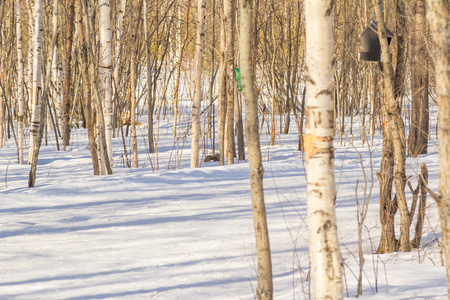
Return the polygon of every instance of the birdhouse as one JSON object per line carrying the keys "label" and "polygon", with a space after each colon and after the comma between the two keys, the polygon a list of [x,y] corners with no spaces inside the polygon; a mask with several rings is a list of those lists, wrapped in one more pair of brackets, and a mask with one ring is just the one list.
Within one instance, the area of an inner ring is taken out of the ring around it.
{"label": "birdhouse", "polygon": [[[359,60],[366,61],[378,61],[382,60],[380,43],[377,32],[377,27],[376,23],[372,23],[370,26],[364,29],[360,36],[362,45],[363,52],[359,52]],[[388,44],[389,46],[391,41],[394,36],[392,32],[386,29]],[[388,55],[391,56],[390,52]]]}

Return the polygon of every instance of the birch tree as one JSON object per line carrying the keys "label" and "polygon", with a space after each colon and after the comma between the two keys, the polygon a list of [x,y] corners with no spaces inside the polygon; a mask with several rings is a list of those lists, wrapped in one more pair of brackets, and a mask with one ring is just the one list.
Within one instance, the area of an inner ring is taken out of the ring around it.
{"label": "birch tree", "polygon": [[[53,80],[57,75],[57,45],[58,29],[59,7],[60,7],[59,2],[61,0],[53,0],[52,23],[52,32],[50,44],[50,52],[47,57],[46,70],[46,74],[44,80],[45,85],[44,90],[48,93],[47,98],[52,92],[52,83],[57,83]],[[47,103],[49,103],[49,99],[46,99]],[[47,115],[50,116],[50,113]],[[57,132],[54,133],[57,135]],[[59,144],[58,149],[59,151]]]}
{"label": "birch tree", "polygon": [[77,25],[80,43],[81,69],[83,81],[84,95],[84,107],[89,143],[89,149],[91,154],[91,158],[93,163],[93,167],[94,175],[100,175],[100,170],[99,161],[97,149],[97,145],[95,141],[94,130],[94,125],[92,108],[91,101],[91,88],[89,74],[89,67],[87,45],[85,34],[85,31],[83,27],[83,21],[82,4],[81,0],[77,0],[76,7]]}
{"label": "birch tree", "polygon": [[68,4],[68,21],[66,34],[65,47],[65,53],[64,76],[64,109],[63,107],[64,115],[63,138],[63,142],[64,152],[69,144],[71,127],[70,120],[70,115],[72,106],[71,99],[72,75],[72,47],[74,35],[74,0],[70,0]]}
{"label": "birch tree", "polygon": [[259,135],[258,105],[254,90],[254,85],[255,77],[253,71],[252,46],[252,0],[240,0],[240,33],[239,40],[242,90],[245,99],[246,113],[245,125],[249,164],[253,218],[255,235],[258,267],[257,272],[258,285],[256,291],[257,299],[273,299],[273,289],[272,270],[270,246],[263,189],[263,171]]}
{"label": "birch tree", "polygon": [[202,77],[203,52],[205,32],[204,33],[205,21],[206,0],[198,0],[198,10],[197,33],[195,49],[195,69],[194,90],[192,114],[192,133],[191,156],[191,167],[194,168],[199,166],[198,159],[199,161],[199,153],[200,121],[200,112],[202,93],[202,85],[201,81]]}
{"label": "birch tree", "polygon": [[439,132],[439,195],[433,195],[433,198],[437,201],[439,214],[441,222],[442,236],[442,243],[444,250],[446,266],[448,294],[450,295],[450,196],[450,68],[449,64],[450,60],[450,35],[449,12],[449,0],[427,0],[427,17],[434,47],[433,54],[435,69],[437,98],[439,110],[438,109]]}
{"label": "birch tree", "polygon": [[56,120],[59,132],[62,132],[63,128],[63,119],[64,115],[63,108],[63,103],[62,86],[63,80],[62,75],[63,69],[63,63],[61,62],[58,63],[57,56],[57,51],[55,51],[55,56],[53,62],[54,66],[52,66],[53,82],[55,87],[53,100],[54,100]]}
{"label": "birch tree", "polygon": [[18,163],[23,165],[24,161],[24,104],[25,106],[24,97],[24,70],[23,49],[22,26],[22,15],[21,2],[20,0],[16,0],[16,32],[17,54],[18,89],[17,93],[18,109],[18,117],[17,115],[18,123],[18,144],[19,142],[18,151]]}
{"label": "birch tree", "polygon": [[226,108],[226,150],[227,164],[229,165],[234,163],[235,144],[234,141],[234,83],[235,85],[234,76],[234,33],[235,11],[235,0],[224,0],[224,13],[226,17],[225,25],[226,55],[225,67],[226,79],[226,97],[227,101]]}
{"label": "birch tree", "polygon": [[304,0],[306,35],[306,66],[307,70],[306,93],[306,126],[304,141],[307,181],[307,209],[309,233],[309,243],[311,266],[311,276],[313,284],[313,299],[342,299],[343,295],[342,260],[338,241],[335,211],[336,190],[335,186],[333,138],[334,134],[333,91],[333,41],[331,17],[333,0]]}
{"label": "birch tree", "polygon": [[125,9],[126,0],[120,0],[120,5],[118,13],[117,20],[115,42],[115,61],[113,77],[113,93],[114,97],[117,97],[118,92],[119,88],[119,72],[121,64],[121,53],[122,49],[121,44],[122,29],[123,21],[123,16]]}
{"label": "birch tree", "polygon": [[[60,100],[58,87],[59,77],[58,59],[58,55],[57,51],[53,51],[53,54],[51,70],[51,86],[52,86],[51,90],[50,90],[54,107],[55,113],[55,121],[58,125],[62,124],[59,121],[59,114],[60,116],[59,110],[61,105]],[[57,48],[57,44],[55,44],[56,49]],[[59,129],[58,127],[57,132]]]}
{"label": "birch tree", "polygon": [[[47,57],[46,68],[47,72],[44,79],[42,92],[42,99],[39,100],[41,107],[39,111],[39,125],[37,129],[37,133],[35,142],[33,147],[30,151],[32,155],[31,160],[31,169],[29,175],[29,179],[28,186],[33,187],[35,183],[36,176],[37,162],[44,130],[45,125],[46,109],[48,101],[49,96],[50,84],[52,60],[54,58],[53,51],[56,51],[56,43],[58,24],[57,19],[58,15],[57,13],[59,4],[59,0],[53,0],[52,32],[51,39],[51,43],[49,49],[51,49],[51,53]],[[37,17],[36,24],[41,23],[42,30],[38,30],[36,27],[36,32],[43,31],[42,22],[42,17],[40,21]],[[42,41],[35,40],[35,45],[42,45]],[[40,6],[42,11],[42,3],[38,5],[36,0],[35,8]],[[33,74],[41,74],[41,70],[37,69],[33,69],[38,71],[37,73],[33,72]],[[35,52],[34,57],[41,56]]]}
{"label": "birch tree", "polygon": [[[98,69],[95,69],[93,63],[88,64],[89,79],[84,82],[90,81],[92,87],[91,92],[96,103],[97,121],[97,125],[98,151],[99,162],[103,168],[106,167],[106,173],[101,175],[113,174],[106,147],[105,128],[105,119],[103,113],[102,103],[100,95],[100,85],[98,81]],[[96,39],[93,34],[92,14],[90,12],[88,0],[81,0],[82,15],[85,16],[83,19],[84,36],[88,45],[93,45]],[[99,57],[95,47],[89,47],[87,50],[90,58],[90,63]],[[95,162],[94,167],[95,169]]]}
{"label": "birch tree", "polygon": [[[173,104],[174,112],[173,131],[173,135],[176,139],[177,136],[178,113],[179,115],[178,109],[178,105],[180,93],[181,71],[183,60],[183,55],[188,43],[189,33],[189,22],[190,10],[191,0],[188,0],[187,5],[186,17],[185,22],[185,35],[179,47],[178,52],[178,60],[175,85],[173,93]],[[181,22],[181,8],[179,5],[179,22]],[[179,27],[179,31],[181,31],[181,27]]]}
{"label": "birch tree", "polygon": [[[100,96],[101,95],[103,102],[103,113],[105,120],[105,132],[106,146],[109,160],[112,169],[112,156],[113,118],[112,96],[111,71],[112,67],[111,46],[112,40],[110,14],[111,9],[109,0],[99,0],[99,23],[100,51],[99,74],[99,78],[101,90]],[[101,172],[106,174],[106,169]]]}
{"label": "birch tree", "polygon": [[43,33],[43,13],[42,0],[36,0],[34,5],[35,15],[35,26],[33,42],[34,47],[33,60],[33,76],[32,87],[31,110],[31,123],[28,159],[28,164],[32,164],[32,160],[34,148],[37,140],[40,122],[41,105],[40,101],[42,86],[42,55]]}
{"label": "birch tree", "polygon": [[29,1],[25,6],[28,13],[28,28],[29,36],[27,48],[28,48],[27,59],[27,64],[26,81],[28,100],[29,98],[28,105],[28,109],[32,110],[31,109],[31,104],[32,93],[33,71],[33,57],[34,47],[33,43],[34,31],[35,31],[34,26],[35,18],[33,12],[33,2]]}
{"label": "birch tree", "polygon": [[[226,73],[226,57],[227,53],[225,48],[226,46],[225,23],[225,18],[226,17],[222,16],[220,22],[220,31],[219,66],[219,94],[218,98],[219,103],[218,108],[218,127],[219,149],[219,161],[220,165],[225,165],[225,136],[226,114],[226,108],[227,104],[226,99],[227,94],[226,85],[227,78]],[[222,15],[225,13],[222,8]]]}
{"label": "birch tree", "polygon": [[143,10],[144,18],[144,29],[146,54],[147,84],[147,102],[148,130],[147,134],[149,142],[149,153],[155,153],[155,145],[153,129],[153,119],[154,103],[152,95],[153,90],[152,88],[153,84],[152,79],[151,52],[151,40],[149,34],[149,25],[148,6],[148,2],[144,0],[143,6],[144,12]]}
{"label": "birch tree", "polygon": [[130,42],[131,48],[130,71],[130,83],[131,103],[130,107],[131,129],[131,133],[133,153],[133,167],[136,168],[138,167],[138,152],[136,130],[136,115],[135,117],[136,109],[136,34],[134,26],[135,21],[134,16],[133,1],[129,1],[129,24]]}

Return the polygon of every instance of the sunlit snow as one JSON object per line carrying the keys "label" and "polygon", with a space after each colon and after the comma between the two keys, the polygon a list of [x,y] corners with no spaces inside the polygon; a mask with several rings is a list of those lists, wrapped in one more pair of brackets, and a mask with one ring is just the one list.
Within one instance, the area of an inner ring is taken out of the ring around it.
{"label": "sunlit snow", "polygon": [[[27,188],[29,165],[18,165],[14,140],[10,139],[0,151],[0,299],[253,299],[256,286],[256,261],[248,175],[248,161],[242,161],[230,166],[221,166],[217,163],[202,163],[202,168],[190,169],[190,136],[174,145],[171,125],[162,119],[154,124],[159,126],[158,154],[147,154],[146,126],[139,127],[139,169],[127,169],[121,138],[114,138],[114,174],[110,176],[93,176],[86,131],[74,128],[69,150],[57,152],[52,131],[48,137],[48,145],[42,147],[39,158],[36,188]],[[379,169],[381,153],[381,134],[377,131],[372,150],[361,144],[357,125],[353,130],[354,138],[345,136],[343,145],[336,144],[336,181],[338,185],[337,206],[338,226],[345,270],[345,297],[352,298],[356,295],[358,267],[357,217],[356,197],[362,202],[364,195],[364,179],[361,164],[366,168],[367,192],[373,175],[373,189],[363,234],[363,247],[365,258],[362,299],[447,299],[445,270],[441,263],[440,246],[441,234],[435,202],[428,197],[422,247],[409,253],[375,254],[380,235],[378,195],[379,189],[376,173]],[[272,255],[275,299],[309,299],[310,292],[304,160],[303,154],[297,150],[296,123],[291,121],[293,131],[288,135],[277,135],[276,146],[269,146],[266,126],[262,129],[261,139],[265,173],[264,184]],[[415,188],[421,163],[425,161],[429,170],[429,187],[436,192],[438,185],[438,155],[437,138],[433,134],[429,146],[429,154],[416,159],[407,158],[407,173]],[[130,141],[127,137],[127,151],[131,151]],[[181,155],[181,168],[175,168]],[[408,200],[413,197],[407,189]],[[210,149],[200,155],[211,154]],[[362,154],[362,162],[356,151]]]}

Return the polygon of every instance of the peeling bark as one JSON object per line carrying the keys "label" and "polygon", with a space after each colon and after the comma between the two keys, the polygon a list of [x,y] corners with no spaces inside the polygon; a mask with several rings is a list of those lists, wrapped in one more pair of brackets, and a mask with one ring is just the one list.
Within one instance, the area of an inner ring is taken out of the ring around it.
{"label": "peeling bark", "polygon": [[308,70],[306,86],[306,115],[304,145],[307,179],[307,191],[309,239],[311,266],[311,274],[313,285],[313,299],[342,299],[343,295],[342,259],[338,242],[335,207],[336,192],[335,188],[333,139],[334,135],[334,111],[332,94],[334,82],[332,62],[333,52],[333,39],[331,23],[331,18],[328,12],[332,9],[332,1],[325,1],[308,0],[304,2],[305,8],[306,43],[306,69]]}

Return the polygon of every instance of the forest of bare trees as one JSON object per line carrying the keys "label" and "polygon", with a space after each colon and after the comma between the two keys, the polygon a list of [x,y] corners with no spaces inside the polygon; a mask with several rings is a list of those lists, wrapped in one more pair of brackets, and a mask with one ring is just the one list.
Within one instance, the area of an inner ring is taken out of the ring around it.
{"label": "forest of bare trees", "polygon": [[[449,47],[448,0],[365,0],[361,1],[265,0],[168,0],[116,0],[1,0],[0,8],[0,148],[9,142],[17,146],[16,164],[30,164],[29,187],[33,187],[39,180],[36,176],[40,147],[52,140],[57,146],[57,151],[69,151],[74,127],[87,129],[94,175],[114,174],[115,160],[112,140],[122,141],[125,164],[130,168],[140,168],[138,129],[144,119],[148,124],[143,143],[148,153],[158,153],[159,119],[172,119],[174,156],[171,168],[179,168],[183,148],[191,142],[191,168],[200,167],[203,161],[215,160],[226,166],[249,158],[258,260],[262,270],[258,276],[258,299],[272,299],[270,251],[265,215],[259,134],[266,133],[274,146],[294,127],[298,130],[298,151],[305,151],[308,182],[308,210],[311,236],[324,230],[310,250],[314,280],[318,282],[325,277],[320,270],[334,274],[328,283],[317,283],[317,289],[330,284],[330,295],[315,294],[317,298],[338,299],[342,294],[341,269],[342,265],[335,227],[334,207],[335,203],[333,141],[338,144],[359,137],[363,145],[372,146],[374,133],[382,131],[383,143],[380,169],[375,171],[379,181],[381,237],[377,253],[408,252],[420,246],[427,194],[437,202],[442,225],[445,260],[450,261],[449,188]],[[439,192],[427,188],[427,165],[421,165],[420,174],[409,173],[405,166],[405,159],[426,154],[428,142],[433,134],[429,127],[429,107],[435,104],[439,107],[440,179]],[[374,34],[378,43],[374,59],[365,59],[362,40],[366,34]],[[324,248],[329,261],[318,256]],[[410,177],[418,181],[417,187],[411,186]],[[353,130],[354,122],[359,122],[360,131]],[[129,135],[132,141],[131,146],[124,141]],[[400,227],[393,220],[400,215]]]}

